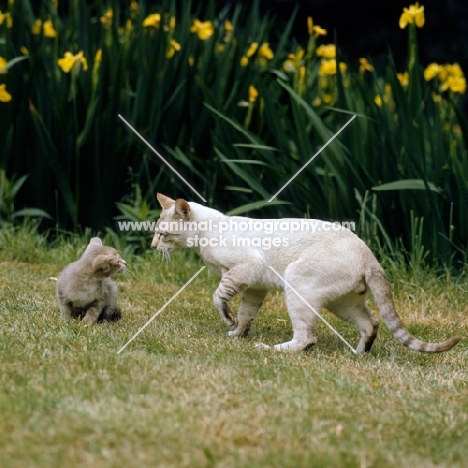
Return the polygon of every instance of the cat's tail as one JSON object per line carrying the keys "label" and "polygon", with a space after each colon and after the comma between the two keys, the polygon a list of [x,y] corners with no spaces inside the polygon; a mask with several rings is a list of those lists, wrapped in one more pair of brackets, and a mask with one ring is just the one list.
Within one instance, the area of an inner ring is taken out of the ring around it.
{"label": "cat's tail", "polygon": [[382,319],[395,337],[399,341],[405,346],[414,351],[433,353],[448,351],[458,343],[462,338],[459,336],[455,336],[445,341],[438,343],[427,343],[412,336],[405,327],[395,309],[390,284],[383,269],[377,264],[373,264],[367,270],[365,276],[365,280],[373,294],[381,313]]}

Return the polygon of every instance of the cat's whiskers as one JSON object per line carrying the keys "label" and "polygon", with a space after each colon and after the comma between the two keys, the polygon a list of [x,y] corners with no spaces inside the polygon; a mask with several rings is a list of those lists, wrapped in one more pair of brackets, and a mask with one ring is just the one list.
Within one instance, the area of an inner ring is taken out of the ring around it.
{"label": "cat's whiskers", "polygon": [[168,250],[161,250],[159,252],[161,256],[163,261],[169,262],[173,262],[172,261],[170,254]]}
{"label": "cat's whiskers", "polygon": [[126,269],[122,271],[123,276],[127,277],[131,277],[133,274],[133,272],[127,268]]}

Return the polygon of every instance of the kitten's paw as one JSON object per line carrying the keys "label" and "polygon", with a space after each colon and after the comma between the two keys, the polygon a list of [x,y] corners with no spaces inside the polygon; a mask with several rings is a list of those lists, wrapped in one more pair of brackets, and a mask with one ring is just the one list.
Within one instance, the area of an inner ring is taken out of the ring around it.
{"label": "kitten's paw", "polygon": [[83,319],[84,327],[91,327],[93,325],[95,321],[91,318],[87,316],[86,315]]}
{"label": "kitten's paw", "polygon": [[255,343],[255,348],[258,349],[272,349],[271,346],[267,345],[263,343]]}
{"label": "kitten's paw", "polygon": [[105,306],[99,318],[99,322],[101,322],[105,320],[110,321],[117,321],[121,319],[122,317],[122,312],[120,308],[118,307],[113,307]]}

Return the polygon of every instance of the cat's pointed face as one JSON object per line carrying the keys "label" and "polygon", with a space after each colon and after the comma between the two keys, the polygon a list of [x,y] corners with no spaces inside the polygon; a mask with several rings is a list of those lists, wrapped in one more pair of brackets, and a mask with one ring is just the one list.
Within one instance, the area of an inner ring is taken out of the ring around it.
{"label": "cat's pointed face", "polygon": [[157,198],[163,209],[155,228],[155,234],[151,243],[151,247],[164,254],[168,254],[171,251],[177,248],[187,247],[187,234],[183,228],[183,223],[190,220],[190,206],[187,201],[180,199],[175,200],[158,193]]}

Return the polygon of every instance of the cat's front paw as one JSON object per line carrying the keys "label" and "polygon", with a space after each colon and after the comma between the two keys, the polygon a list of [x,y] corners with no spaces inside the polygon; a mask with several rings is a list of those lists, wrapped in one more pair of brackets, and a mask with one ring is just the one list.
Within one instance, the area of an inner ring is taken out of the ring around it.
{"label": "cat's front paw", "polygon": [[233,337],[247,337],[249,330],[250,327],[243,327],[237,326],[235,329],[228,332],[227,335]]}
{"label": "cat's front paw", "polygon": [[267,345],[263,343],[255,343],[255,348],[260,349],[271,349],[271,346]]}
{"label": "cat's front paw", "polygon": [[83,318],[83,322],[85,327],[89,327],[93,325],[96,321],[96,320],[88,315],[87,315]]}
{"label": "cat's front paw", "polygon": [[236,318],[233,316],[230,318],[225,318],[224,321],[229,328],[234,332],[237,327],[238,323]]}

